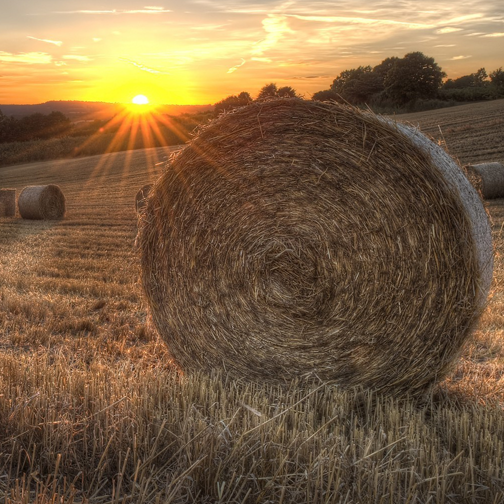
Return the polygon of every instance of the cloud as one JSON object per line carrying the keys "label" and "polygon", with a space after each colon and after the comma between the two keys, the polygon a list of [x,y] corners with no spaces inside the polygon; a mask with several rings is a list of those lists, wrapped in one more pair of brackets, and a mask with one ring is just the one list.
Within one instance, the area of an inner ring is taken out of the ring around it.
{"label": "cloud", "polygon": [[246,63],[246,60],[242,58],[242,59],[241,63],[235,66],[230,68],[227,73],[229,74],[235,72],[235,71]]}
{"label": "cloud", "polygon": [[467,59],[473,57],[470,55],[460,55],[458,56],[453,57],[450,59],[454,61],[457,60],[462,60]]}
{"label": "cloud", "polygon": [[437,48],[450,47],[454,47],[457,45],[453,44],[441,44],[433,46]]}
{"label": "cloud", "polygon": [[207,25],[192,26],[190,30],[205,31],[213,31],[218,30],[227,26],[226,24],[209,24]]}
{"label": "cloud", "polygon": [[55,65],[59,67],[61,66],[65,66],[68,64],[65,62],[61,61],[57,61],[56,60]]}
{"label": "cloud", "polygon": [[63,59],[68,60],[73,60],[77,61],[86,62],[92,61],[92,59],[87,56],[77,55],[65,55],[64,54]]}
{"label": "cloud", "polygon": [[51,44],[58,46],[60,46],[64,43],[61,41],[55,41],[47,39],[42,39],[30,36],[27,36],[27,38],[34,40]]}
{"label": "cloud", "polygon": [[8,62],[32,64],[50,64],[52,61],[52,56],[46,53],[39,52],[35,52],[23,53],[16,54],[0,51],[0,61],[4,62]]}
{"label": "cloud", "polygon": [[504,37],[504,33],[502,32],[495,32],[497,33],[493,33],[482,35],[482,39],[484,37]]}
{"label": "cloud", "polygon": [[476,14],[465,15],[456,17],[448,20],[443,23],[449,25],[453,24],[460,23],[468,21],[472,21],[476,19],[480,19],[484,17],[484,15],[480,13],[476,13]]}
{"label": "cloud", "polygon": [[171,10],[162,8],[154,7],[145,7],[144,9],[122,10],[123,9],[101,10],[84,10],[62,11],[55,11],[54,14],[92,14],[96,15],[107,14],[117,15],[128,14],[157,14],[168,13],[172,12]]}
{"label": "cloud", "polygon": [[267,50],[271,49],[288,33],[296,33],[289,27],[288,18],[289,17],[280,15],[269,14],[268,17],[262,20],[263,29],[266,33],[266,37],[254,43],[251,53],[252,56],[262,56]]}
{"label": "cloud", "polygon": [[386,19],[359,17],[335,16],[302,15],[292,14],[290,16],[300,20],[308,21],[312,21],[324,23],[360,24],[371,25],[384,25],[399,26],[410,29],[426,29],[435,27],[435,25],[428,23],[416,23]]}
{"label": "cloud", "polygon": [[436,30],[436,33],[439,34],[444,34],[456,32],[462,30],[462,28],[450,27],[446,27]]}
{"label": "cloud", "polygon": [[142,64],[126,58],[118,58],[121,60],[131,64],[143,71],[153,74],[165,75],[169,75],[169,73],[162,71],[157,70],[147,67],[146,66]]}
{"label": "cloud", "polygon": [[252,57],[251,60],[252,61],[268,63],[271,63],[272,61],[272,59],[264,57]]}
{"label": "cloud", "polygon": [[92,38],[93,42],[100,42],[102,39],[98,37],[94,37]]}

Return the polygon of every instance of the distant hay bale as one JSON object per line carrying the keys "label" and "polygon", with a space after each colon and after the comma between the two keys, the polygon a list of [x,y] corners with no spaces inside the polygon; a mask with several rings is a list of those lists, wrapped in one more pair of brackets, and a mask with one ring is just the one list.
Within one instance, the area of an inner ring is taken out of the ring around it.
{"label": "distant hay bale", "polygon": [[11,217],[15,216],[16,210],[16,189],[0,189],[0,217]]}
{"label": "distant hay bale", "polygon": [[201,131],[171,164],[152,189],[139,235],[143,286],[155,326],[183,371],[222,369],[235,377],[280,383],[314,378],[347,386],[359,385],[393,393],[421,393],[447,373],[485,305],[492,276],[493,260],[490,226],[480,198],[457,164],[439,147],[417,131],[347,106],[294,99],[282,99],[252,104],[222,116]]}
{"label": "distant hay bale", "polygon": [[140,189],[138,191],[135,198],[135,208],[137,213],[141,212],[146,206],[148,196],[153,186],[153,184],[146,184]]}
{"label": "distant hay bale", "polygon": [[18,206],[21,217],[25,219],[50,220],[59,219],[63,218],[65,211],[65,197],[58,185],[49,184],[51,185],[31,186],[25,187],[21,192],[18,199]]}
{"label": "distant hay bale", "polygon": [[475,186],[481,192],[483,199],[489,199],[504,198],[504,164],[497,162],[489,162],[472,165],[469,165],[465,167],[469,177]]}

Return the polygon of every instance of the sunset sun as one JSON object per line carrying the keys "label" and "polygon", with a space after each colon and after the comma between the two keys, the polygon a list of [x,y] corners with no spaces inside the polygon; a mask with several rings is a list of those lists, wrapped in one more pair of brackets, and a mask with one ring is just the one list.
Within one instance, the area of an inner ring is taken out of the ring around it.
{"label": "sunset sun", "polygon": [[136,105],[145,105],[149,104],[149,100],[145,95],[139,94],[140,95],[136,95],[132,100],[132,103]]}

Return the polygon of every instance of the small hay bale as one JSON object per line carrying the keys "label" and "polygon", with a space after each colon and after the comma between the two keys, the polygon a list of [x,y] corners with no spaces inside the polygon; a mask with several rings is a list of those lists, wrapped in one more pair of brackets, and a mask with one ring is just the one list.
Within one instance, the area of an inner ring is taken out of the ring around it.
{"label": "small hay bale", "polygon": [[484,163],[466,166],[465,168],[471,181],[480,192],[484,199],[489,199],[504,198],[504,164],[497,162],[487,162],[489,163]]}
{"label": "small hay bale", "polygon": [[25,219],[48,220],[60,219],[64,217],[65,211],[65,198],[59,186],[51,184],[47,185],[35,186],[27,186],[21,192],[18,199],[18,207],[21,217]]}
{"label": "small hay bale", "polygon": [[15,216],[16,210],[16,189],[0,189],[0,217],[11,217]]}
{"label": "small hay bale", "polygon": [[492,277],[493,259],[490,225],[481,200],[457,164],[439,147],[417,131],[347,106],[296,99],[282,99],[252,104],[221,116],[199,133],[153,186],[141,225],[139,240],[143,286],[154,324],[181,368],[186,371],[223,369],[234,377],[281,383],[314,378],[347,386],[359,385],[386,392],[420,394],[445,375],[469,335],[484,306]]}
{"label": "small hay bale", "polygon": [[146,184],[140,189],[138,191],[135,198],[135,207],[137,214],[144,210],[147,204],[147,199],[151,190],[153,186],[153,184]]}

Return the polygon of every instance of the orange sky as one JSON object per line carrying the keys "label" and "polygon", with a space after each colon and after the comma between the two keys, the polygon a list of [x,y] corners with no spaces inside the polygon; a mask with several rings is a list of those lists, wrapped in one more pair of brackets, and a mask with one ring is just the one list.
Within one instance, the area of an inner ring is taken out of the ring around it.
{"label": "orange sky", "polygon": [[394,2],[371,0],[351,2],[318,1],[174,0],[148,5],[129,0],[18,0],[2,7],[0,22],[0,104],[40,103],[50,100],[74,100],[128,102],[137,94],[144,94],[153,102],[168,104],[201,104],[214,103],[231,94],[247,91],[254,97],[264,84],[274,81],[279,86],[289,85],[308,98],[315,92],[329,87],[332,81],[341,71],[363,65],[376,65],[387,57],[420,51],[433,58],[452,79],[473,72],[484,66],[489,72],[504,65],[504,5],[501,0],[452,2],[445,4],[428,0],[401,0]]}

